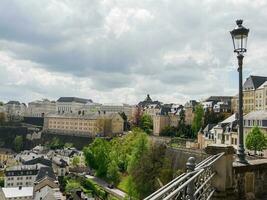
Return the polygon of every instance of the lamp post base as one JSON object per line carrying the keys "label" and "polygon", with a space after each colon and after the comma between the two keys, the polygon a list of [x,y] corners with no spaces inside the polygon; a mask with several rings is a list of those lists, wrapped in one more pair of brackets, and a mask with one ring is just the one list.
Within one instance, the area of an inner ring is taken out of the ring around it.
{"label": "lamp post base", "polygon": [[237,155],[236,162],[237,162],[244,164],[248,164],[248,160],[247,162],[246,157],[244,149],[238,149],[237,151]]}

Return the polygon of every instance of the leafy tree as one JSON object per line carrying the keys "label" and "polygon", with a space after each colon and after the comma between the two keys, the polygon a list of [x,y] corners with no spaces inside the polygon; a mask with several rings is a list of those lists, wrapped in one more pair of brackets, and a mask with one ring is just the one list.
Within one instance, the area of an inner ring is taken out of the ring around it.
{"label": "leafy tree", "polygon": [[165,136],[171,136],[172,137],[176,135],[177,133],[177,129],[175,127],[167,126],[164,128],[163,128],[160,134],[160,135]]}
{"label": "leafy tree", "polygon": [[17,135],[14,140],[14,148],[16,152],[22,151],[21,150],[23,146],[23,138],[24,137],[20,136]]}
{"label": "leafy tree", "polygon": [[101,138],[96,138],[93,143],[88,146],[90,147],[85,147],[83,151],[84,151],[85,159],[88,165],[92,168],[96,170],[96,175],[100,177],[105,177],[107,173],[108,164],[110,160],[109,158],[109,154],[111,149],[110,144],[105,140]]}
{"label": "leafy tree", "polygon": [[264,134],[259,128],[259,127],[256,126],[252,128],[251,132],[249,132],[246,138],[245,144],[246,144],[247,149],[251,150],[255,150],[254,151],[255,156],[257,151],[261,151],[267,148],[267,138]]}
{"label": "leafy tree", "polygon": [[119,169],[116,162],[114,160],[110,162],[108,166],[107,174],[107,178],[115,184],[117,184],[119,181]]}
{"label": "leafy tree", "polygon": [[215,113],[213,110],[209,111],[211,110],[207,110],[204,115],[204,123],[203,127],[205,127],[209,124],[216,124],[224,120],[225,119],[225,115],[222,113]]}
{"label": "leafy tree", "polygon": [[140,128],[144,130],[147,134],[151,134],[153,130],[153,121],[151,116],[147,114],[143,114],[140,120]]}
{"label": "leafy tree", "polygon": [[2,177],[0,177],[0,187],[4,187],[4,178]]}
{"label": "leafy tree", "polygon": [[79,156],[75,156],[72,161],[72,165],[76,167],[78,167],[80,163],[80,157]]}
{"label": "leafy tree", "polygon": [[74,190],[82,188],[81,187],[80,183],[78,181],[70,179],[69,181],[68,179],[65,190],[67,193],[70,193]]}
{"label": "leafy tree", "polygon": [[58,149],[63,148],[64,144],[61,142],[60,141],[58,137],[53,137],[51,141],[48,145],[49,148],[54,149]]}
{"label": "leafy tree", "polygon": [[195,114],[192,124],[192,129],[194,133],[194,135],[196,135],[198,131],[199,131],[202,126],[203,119],[204,113],[204,111],[202,105],[198,104],[195,108]]}
{"label": "leafy tree", "polygon": [[[165,150],[165,146],[161,145],[151,145],[148,151],[145,151],[140,158],[131,171],[130,174],[132,178],[134,190],[139,194],[136,196],[138,199],[142,199],[160,187],[159,181],[161,177],[159,177],[164,175],[164,171],[163,169],[165,158],[164,160]],[[165,171],[167,176],[170,177],[169,172]],[[170,180],[165,180],[166,183]],[[171,175],[172,177],[172,172]]]}
{"label": "leafy tree", "polygon": [[73,147],[73,143],[65,143],[64,146],[64,148],[72,148]]}

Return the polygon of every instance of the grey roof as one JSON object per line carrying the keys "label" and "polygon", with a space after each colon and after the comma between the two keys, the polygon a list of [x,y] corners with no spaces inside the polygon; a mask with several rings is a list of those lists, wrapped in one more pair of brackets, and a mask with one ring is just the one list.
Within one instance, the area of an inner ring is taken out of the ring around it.
{"label": "grey roof", "polygon": [[52,166],[52,161],[44,158],[42,157],[37,157],[39,158],[35,158],[24,162],[24,163],[22,164],[27,165],[42,164],[48,166]]}
{"label": "grey roof", "polygon": [[267,120],[267,111],[263,110],[259,110],[261,111],[253,111],[249,113],[243,117],[245,120]]}
{"label": "grey roof", "polygon": [[203,130],[203,132],[208,132],[215,126],[217,125],[215,124],[208,124]]}
{"label": "grey roof", "polygon": [[10,101],[7,103],[5,104],[11,104],[20,105],[20,102],[18,101]]}
{"label": "grey roof", "polygon": [[40,168],[40,169],[37,175],[36,180],[37,181],[44,179],[46,177],[48,177],[53,180],[56,180],[56,177],[54,173],[52,168],[50,167],[44,167]]}
{"label": "grey roof", "polygon": [[259,76],[252,76],[252,75],[248,77],[245,82],[243,86],[243,89],[246,90],[254,90],[261,86],[266,80],[267,82],[267,77]]}
{"label": "grey roof", "polygon": [[88,99],[73,97],[61,97],[56,101],[59,102],[74,102],[86,104],[86,103],[91,102],[91,103],[94,102],[90,99]]}
{"label": "grey roof", "polygon": [[230,100],[234,97],[232,96],[211,96],[204,101],[212,101],[219,102],[223,102],[232,101]]}

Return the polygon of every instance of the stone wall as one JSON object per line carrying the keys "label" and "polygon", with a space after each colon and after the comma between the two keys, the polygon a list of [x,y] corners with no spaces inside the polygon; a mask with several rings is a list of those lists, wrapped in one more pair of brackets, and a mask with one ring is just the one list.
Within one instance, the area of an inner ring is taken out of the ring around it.
{"label": "stone wall", "polygon": [[198,163],[208,157],[208,156],[205,152],[201,150],[197,150],[182,148],[176,148],[168,147],[165,155],[170,157],[172,161],[172,165],[174,169],[182,169],[182,170],[186,169],[186,163],[189,157],[195,157],[196,161],[196,163]]}
{"label": "stone wall", "polygon": [[252,160],[248,162],[250,163],[246,165],[238,163],[233,163],[234,186],[235,191],[238,195],[238,199],[263,199],[267,198],[267,159],[260,159],[256,160]]}

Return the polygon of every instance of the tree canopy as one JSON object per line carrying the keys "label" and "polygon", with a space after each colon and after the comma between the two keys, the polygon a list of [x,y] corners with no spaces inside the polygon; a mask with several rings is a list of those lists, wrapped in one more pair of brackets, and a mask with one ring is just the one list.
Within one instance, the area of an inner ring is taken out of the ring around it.
{"label": "tree canopy", "polygon": [[21,150],[23,146],[23,137],[18,135],[17,135],[14,140],[14,148],[16,152],[22,151]]}
{"label": "tree canopy", "polygon": [[203,120],[204,112],[203,108],[201,104],[198,104],[195,108],[194,115],[195,113],[194,118],[192,124],[192,129],[195,135],[196,135],[202,126]]}
{"label": "tree canopy", "polygon": [[143,114],[141,117],[140,122],[140,128],[146,132],[147,134],[151,134],[153,130],[153,121],[151,116],[147,114]]}
{"label": "tree canopy", "polygon": [[253,127],[251,131],[248,133],[245,142],[245,146],[246,144],[247,149],[252,150],[253,150],[256,155],[257,150],[258,151],[261,151],[267,148],[267,138],[265,134],[261,131],[259,127],[255,126],[256,127]]}

